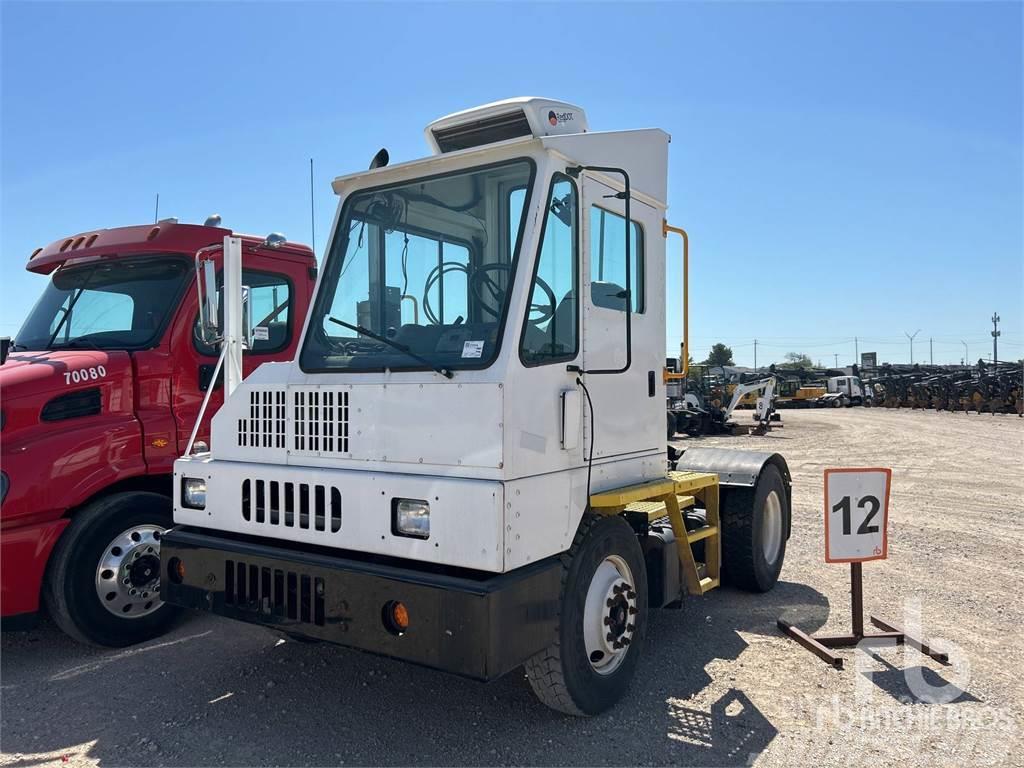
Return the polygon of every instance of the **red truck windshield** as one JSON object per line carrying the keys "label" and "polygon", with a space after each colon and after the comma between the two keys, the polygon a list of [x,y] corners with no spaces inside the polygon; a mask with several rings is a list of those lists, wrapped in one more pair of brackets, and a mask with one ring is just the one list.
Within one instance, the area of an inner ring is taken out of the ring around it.
{"label": "red truck windshield", "polygon": [[191,263],[185,258],[174,254],[100,261],[80,266],[64,267],[57,271],[15,338],[16,349],[37,350],[66,348],[139,349],[155,344],[177,304],[191,270]]}

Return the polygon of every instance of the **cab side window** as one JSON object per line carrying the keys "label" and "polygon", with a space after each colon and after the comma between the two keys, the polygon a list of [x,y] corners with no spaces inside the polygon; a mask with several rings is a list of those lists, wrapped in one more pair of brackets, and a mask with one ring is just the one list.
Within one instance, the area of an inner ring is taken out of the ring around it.
{"label": "cab side window", "polygon": [[[615,213],[593,206],[590,211],[590,246],[591,300],[595,306],[621,311],[625,309],[626,262],[625,243],[625,218]],[[644,243],[640,225],[632,220],[630,228],[630,289],[632,296],[631,304],[632,312],[641,313],[645,312],[644,291]]]}
{"label": "cab side window", "polygon": [[520,347],[520,358],[525,365],[538,365],[574,359],[578,351],[578,203],[575,183],[566,176],[557,173],[553,178],[546,209],[540,250],[534,273]]}
{"label": "cab side window", "polygon": [[[282,350],[288,345],[293,331],[292,292],[291,284],[284,275],[243,270],[242,284],[249,287],[249,297],[253,327],[250,354],[268,354]],[[197,315],[193,337],[196,349],[203,355],[216,357],[220,351],[214,346],[203,343],[200,338]],[[221,286],[222,275],[218,275],[218,290]],[[223,312],[223,300],[219,304]]]}

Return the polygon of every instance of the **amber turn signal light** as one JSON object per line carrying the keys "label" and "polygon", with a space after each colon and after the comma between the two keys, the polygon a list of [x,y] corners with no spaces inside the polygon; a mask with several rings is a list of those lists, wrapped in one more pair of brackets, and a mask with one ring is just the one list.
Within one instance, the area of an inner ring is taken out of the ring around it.
{"label": "amber turn signal light", "polygon": [[385,628],[391,633],[395,635],[401,635],[408,629],[410,621],[407,607],[401,601],[390,601],[383,606],[382,617]]}

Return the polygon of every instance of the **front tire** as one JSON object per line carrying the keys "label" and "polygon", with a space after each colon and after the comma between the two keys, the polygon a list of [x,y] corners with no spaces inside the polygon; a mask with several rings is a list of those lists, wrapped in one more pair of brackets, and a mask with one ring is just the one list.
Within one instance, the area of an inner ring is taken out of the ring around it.
{"label": "front tire", "polygon": [[580,716],[596,715],[612,707],[624,694],[634,674],[640,656],[647,615],[647,582],[644,558],[635,533],[626,520],[620,516],[602,517],[587,513],[568,553],[564,556],[559,621],[556,639],[549,647],[526,662],[526,673],[533,691],[546,706],[563,713]]}
{"label": "front tire", "polygon": [[160,601],[160,576],[159,541],[164,531],[172,525],[172,506],[169,497],[149,492],[127,492],[112,495],[91,503],[76,514],[54,550],[45,587],[44,599],[55,622],[67,634],[80,642],[112,647],[122,647],[154,638],[167,630],[179,610]]}
{"label": "front tire", "polygon": [[767,592],[776,585],[784,560],[791,512],[785,486],[779,469],[772,463],[763,467],[754,489],[732,488],[723,496],[721,512],[722,532],[723,575],[726,582],[748,591]]}

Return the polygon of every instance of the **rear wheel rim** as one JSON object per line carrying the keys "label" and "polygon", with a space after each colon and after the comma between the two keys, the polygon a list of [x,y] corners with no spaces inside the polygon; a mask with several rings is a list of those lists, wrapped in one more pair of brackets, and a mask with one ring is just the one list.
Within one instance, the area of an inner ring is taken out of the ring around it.
{"label": "rear wheel rim", "polygon": [[782,539],[782,504],[777,492],[773,489],[765,499],[761,523],[761,534],[762,550],[766,561],[770,566],[776,562]]}
{"label": "rear wheel rim", "polygon": [[611,675],[624,661],[634,637],[638,608],[633,575],[629,566],[621,556],[609,555],[599,564],[592,577],[588,589],[584,608],[583,625],[584,644],[591,668],[600,675]]}
{"label": "rear wheel rim", "polygon": [[100,602],[107,611],[120,618],[137,619],[153,613],[161,607],[160,593],[160,539],[165,529],[155,525],[138,525],[125,530],[108,543],[99,560],[95,575],[95,588]]}

